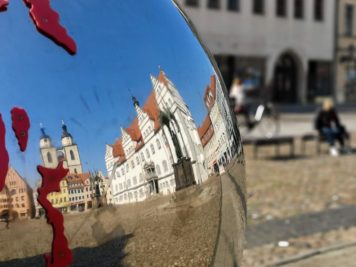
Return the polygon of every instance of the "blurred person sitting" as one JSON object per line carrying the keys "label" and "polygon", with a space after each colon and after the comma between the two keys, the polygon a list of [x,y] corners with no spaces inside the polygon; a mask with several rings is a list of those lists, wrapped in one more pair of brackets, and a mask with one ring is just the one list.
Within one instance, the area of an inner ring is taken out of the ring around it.
{"label": "blurred person sitting", "polygon": [[249,110],[249,106],[247,102],[246,90],[245,89],[243,83],[239,78],[235,78],[233,81],[230,91],[230,98],[234,99],[235,103],[234,113],[237,115],[243,115],[245,119],[246,124],[249,129],[253,129],[253,123],[250,118]]}
{"label": "blurred person sitting", "polygon": [[326,139],[330,146],[330,155],[335,156],[339,156],[339,151],[335,144],[336,140],[339,142],[342,150],[347,150],[345,146],[345,139],[350,138],[344,126],[340,122],[339,117],[337,113],[331,100],[326,100],[323,102],[323,106],[321,110],[318,114],[315,123],[315,127],[318,131],[321,137]]}

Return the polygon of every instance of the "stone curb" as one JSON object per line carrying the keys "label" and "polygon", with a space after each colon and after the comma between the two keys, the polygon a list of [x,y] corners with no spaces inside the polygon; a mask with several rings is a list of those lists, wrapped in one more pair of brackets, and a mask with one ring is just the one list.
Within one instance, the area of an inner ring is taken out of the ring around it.
{"label": "stone curb", "polygon": [[334,251],[340,250],[351,247],[356,246],[356,242],[350,242],[352,243],[348,243],[339,245],[331,246],[313,250],[313,251],[305,253],[303,253],[285,260],[277,261],[271,264],[266,265],[265,267],[272,267],[283,266],[288,264],[293,263],[306,259],[319,255]]}

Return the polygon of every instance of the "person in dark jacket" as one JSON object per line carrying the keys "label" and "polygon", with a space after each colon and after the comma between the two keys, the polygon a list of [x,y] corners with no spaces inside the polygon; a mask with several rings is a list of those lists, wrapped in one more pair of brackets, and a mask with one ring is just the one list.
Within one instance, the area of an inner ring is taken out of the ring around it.
{"label": "person in dark jacket", "polygon": [[325,100],[323,104],[322,110],[318,113],[315,124],[316,129],[320,132],[318,133],[327,140],[330,146],[330,154],[333,156],[339,156],[339,151],[335,144],[337,140],[340,144],[341,148],[344,149],[345,147],[345,138],[347,138],[347,133],[345,127],[341,124],[337,113],[335,109],[331,100]]}

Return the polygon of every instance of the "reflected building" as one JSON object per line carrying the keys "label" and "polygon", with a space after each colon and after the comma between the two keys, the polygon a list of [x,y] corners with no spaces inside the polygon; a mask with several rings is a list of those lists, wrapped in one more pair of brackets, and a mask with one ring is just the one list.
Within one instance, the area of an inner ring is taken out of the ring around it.
{"label": "reflected building", "polygon": [[204,152],[209,174],[216,173],[222,174],[224,171],[224,167],[236,153],[239,148],[236,144],[232,119],[228,112],[228,107],[224,97],[224,93],[220,84],[217,80],[214,74],[210,79],[210,85],[206,88],[204,96],[204,102],[208,112],[202,124],[198,129],[202,144],[204,148]]}
{"label": "reflected building", "polygon": [[197,127],[190,111],[174,84],[167,77],[161,70],[157,78],[151,75],[152,91],[142,108],[134,96],[133,101],[137,116],[128,128],[121,128],[121,137],[112,145],[107,145],[105,159],[107,168],[111,181],[111,186],[114,204],[121,204],[142,201],[152,194],[169,194],[176,191],[177,163],[184,158],[191,166],[194,183],[200,184],[207,179],[208,173],[205,164],[204,150],[199,136]]}
{"label": "reflected building", "polygon": [[33,215],[32,190],[23,177],[14,169],[10,167],[8,171],[7,175],[5,179],[5,185],[4,189],[0,193],[0,217],[10,216],[8,218],[17,219],[15,218],[24,219],[31,218]]}

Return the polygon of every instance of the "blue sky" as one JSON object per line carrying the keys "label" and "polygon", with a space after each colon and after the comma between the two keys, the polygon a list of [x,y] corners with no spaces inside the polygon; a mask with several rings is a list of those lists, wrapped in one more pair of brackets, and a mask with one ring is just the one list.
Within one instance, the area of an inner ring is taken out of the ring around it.
{"label": "blue sky", "polygon": [[[74,0],[70,1],[52,0],[52,5],[61,16],[61,23],[77,43],[78,51],[75,56],[71,56],[64,50],[42,35],[37,32],[22,1],[11,1],[8,10],[0,14],[0,112],[3,116],[7,127],[7,144],[11,159],[11,163],[32,185],[39,176],[36,171],[36,165],[41,163],[38,144],[40,135],[39,124],[42,122],[55,144],[60,145],[61,120],[65,121],[80,150],[84,171],[95,170],[105,171],[104,158],[105,144],[114,142],[120,134],[120,126],[126,127],[136,114],[131,102],[131,94],[135,95],[142,105],[151,90],[150,73],[157,75],[160,66],[180,90],[199,125],[206,113],[202,98],[210,77],[214,72],[209,60],[179,13],[170,0]],[[24,153],[20,153],[14,136],[11,130],[10,111],[13,106],[23,107],[28,111],[31,121],[30,137],[28,150]]]}

